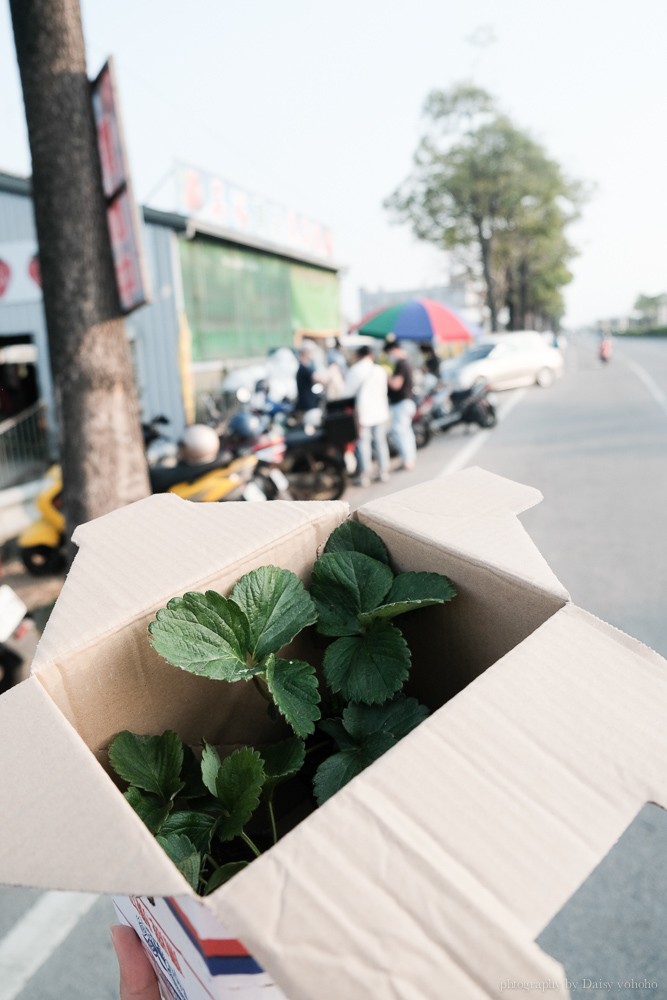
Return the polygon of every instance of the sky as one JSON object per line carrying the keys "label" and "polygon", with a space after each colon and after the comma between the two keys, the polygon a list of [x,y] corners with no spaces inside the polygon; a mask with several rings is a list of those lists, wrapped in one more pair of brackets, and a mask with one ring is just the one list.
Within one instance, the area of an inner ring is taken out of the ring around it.
{"label": "sky", "polygon": [[[667,293],[667,131],[665,127],[667,6],[664,0],[411,0],[119,0],[81,0],[89,76],[95,76],[110,53],[114,56],[135,195],[142,204],[175,207],[170,175],[176,162],[189,163],[327,225],[333,231],[336,259],[342,265],[343,311],[346,322],[359,319],[358,287],[393,290],[447,283],[450,265],[445,254],[414,239],[406,225],[395,225],[381,203],[410,173],[413,154],[427,126],[421,112],[427,93],[469,80],[489,90],[516,125],[542,144],[566,175],[594,186],[594,194],[568,235],[580,253],[571,266],[575,279],[565,290],[567,327],[630,313],[637,295]],[[29,175],[30,159],[8,2],[0,3],[0,171]]]}

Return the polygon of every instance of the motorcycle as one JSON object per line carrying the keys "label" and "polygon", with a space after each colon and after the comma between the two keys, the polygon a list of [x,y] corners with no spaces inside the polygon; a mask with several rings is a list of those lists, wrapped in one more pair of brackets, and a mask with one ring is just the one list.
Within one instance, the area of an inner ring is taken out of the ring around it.
{"label": "motorcycle", "polygon": [[[218,436],[210,429],[196,426],[185,431],[184,438],[192,430],[209,431],[214,437],[214,459],[204,450],[192,449],[186,456],[189,460],[179,459],[174,466],[148,466],[151,493],[172,493],[185,499],[201,502],[242,501],[265,501],[270,498],[264,485],[265,479],[261,472],[262,458],[251,452],[235,455],[227,451],[219,452]],[[35,501],[40,517],[19,536],[18,543],[20,556],[25,567],[31,574],[41,576],[60,572],[65,566],[64,552],[65,520],[62,510],[62,476],[60,466],[55,465],[47,473],[47,485],[38,495]],[[190,447],[196,440],[193,436]]]}
{"label": "motorcycle", "polygon": [[348,481],[348,450],[358,438],[354,399],[348,398],[323,403],[321,423],[315,424],[301,422],[291,406],[265,399],[258,407],[249,394],[240,390],[236,394],[241,406],[228,422],[222,439],[223,445],[235,448],[274,448],[274,463],[268,477],[275,484],[276,475],[284,477],[284,492],[293,500],[338,500],[345,491]]}
{"label": "motorcycle", "polygon": [[157,415],[147,422],[141,424],[142,435],[146,457],[149,466],[172,466],[178,463],[178,444],[164,434],[162,428],[169,424],[169,419],[162,415]]}
{"label": "motorcycle", "polygon": [[429,420],[431,431],[441,432],[460,424],[476,424],[483,428],[493,428],[497,422],[496,409],[490,397],[488,383],[477,382],[467,389],[449,391],[444,388],[435,393],[431,407]]}
{"label": "motorcycle", "polygon": [[605,336],[600,342],[599,349],[599,360],[605,363],[610,361],[612,356],[613,350],[611,339]]}

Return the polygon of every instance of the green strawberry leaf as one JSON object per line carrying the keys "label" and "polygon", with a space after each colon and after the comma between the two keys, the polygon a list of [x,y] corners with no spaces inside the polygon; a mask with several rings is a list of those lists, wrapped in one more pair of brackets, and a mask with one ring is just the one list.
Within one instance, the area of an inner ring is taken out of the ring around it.
{"label": "green strawberry leaf", "polygon": [[203,748],[201,762],[201,771],[203,783],[208,791],[215,797],[217,797],[217,777],[222,765],[221,759],[215,747],[205,743]]}
{"label": "green strawberry leaf", "polygon": [[222,865],[213,872],[206,885],[204,894],[208,895],[228,881],[241,870],[248,866],[249,861],[237,861]]}
{"label": "green strawberry leaf", "polygon": [[388,565],[389,557],[385,544],[378,534],[365,525],[353,520],[347,520],[337,527],[326,542],[324,553],[334,553],[348,551],[360,552]]}
{"label": "green strawberry leaf", "polygon": [[249,647],[249,626],[246,616],[236,603],[213,591],[208,591],[204,594],[186,593],[183,597],[171,599],[165,608],[159,610],[149,626],[150,640],[157,652],[171,664],[192,673],[218,680],[233,681],[250,679],[257,672],[257,668],[247,663],[247,651]]}
{"label": "green strawberry leaf", "polygon": [[315,723],[320,717],[319,701],[320,697],[317,677],[314,667],[306,661],[278,659],[270,657],[267,664],[266,679],[269,690],[278,709],[298,737],[304,738],[315,731]]}
{"label": "green strawberry leaf", "polygon": [[361,746],[343,750],[326,759],[317,769],[313,784],[316,801],[320,805],[358,774],[381,756],[398,741],[389,733],[375,733],[368,737]]}
{"label": "green strawberry leaf", "polygon": [[263,566],[244,575],[233,588],[232,598],[244,612],[249,623],[249,650],[256,661],[264,660],[267,655],[276,652],[293,640],[298,633],[316,620],[315,607],[300,578],[290,571],[273,566]]}
{"label": "green strawberry leaf", "polygon": [[371,735],[378,733],[388,733],[399,740],[422,722],[429,714],[429,709],[413,698],[408,698],[400,695],[383,705],[369,705],[350,703],[343,711],[343,724],[347,733],[358,742],[362,742]]}
{"label": "green strawberry leaf", "polygon": [[357,747],[357,741],[349,735],[345,727],[341,717],[336,719],[329,719],[321,720],[317,727],[333,739],[341,750]]}
{"label": "green strawberry leaf", "polygon": [[400,631],[388,622],[375,621],[370,623],[363,635],[342,637],[335,640],[326,650],[323,662],[323,669],[326,680],[333,692],[340,692],[347,700],[372,704],[382,704],[399,691],[407,679],[411,662],[409,648]]}
{"label": "green strawberry leaf", "polygon": [[109,759],[116,773],[124,780],[142,790],[157,796],[167,803],[182,789],[181,771],[184,755],[183,744],[175,732],[168,730],[161,735],[138,735],[126,730],[116,735],[109,747]]}
{"label": "green strawberry leaf", "polygon": [[436,573],[405,572],[397,575],[383,604],[370,611],[360,614],[359,619],[364,624],[376,619],[389,619],[409,611],[451,600],[456,594],[456,590],[447,577]]}
{"label": "green strawberry leaf", "polygon": [[179,810],[171,814],[162,825],[160,832],[162,836],[181,835],[187,836],[196,849],[203,854],[208,853],[213,832],[216,821],[215,817],[204,812],[193,810]]}
{"label": "green strawberry leaf", "polygon": [[263,747],[259,751],[264,763],[264,769],[266,777],[264,789],[269,789],[280,781],[297,773],[303,767],[305,760],[305,745],[302,739],[292,737],[277,743]]}
{"label": "green strawberry leaf", "polygon": [[217,818],[216,835],[223,841],[230,840],[239,835],[259,804],[265,777],[262,759],[258,753],[249,747],[243,747],[233,752],[220,763],[219,756],[213,747],[205,745],[202,758],[202,773],[206,786],[216,796],[221,815]]}
{"label": "green strawberry leaf", "polygon": [[311,591],[318,613],[317,631],[326,636],[337,636],[358,634],[362,629],[358,617],[360,613],[372,611],[389,593],[394,577],[390,568],[378,560],[359,552],[342,551],[322,555],[315,564],[312,576]]}
{"label": "green strawberry leaf", "polygon": [[183,834],[171,834],[167,836],[158,835],[156,839],[195,891],[199,885],[202,859],[194,844]]}
{"label": "green strawberry leaf", "polygon": [[191,747],[184,745],[184,756],[183,765],[181,771],[181,777],[183,781],[183,787],[179,793],[179,797],[187,799],[198,798],[204,797],[207,793],[206,787],[204,786],[201,773],[201,764]]}
{"label": "green strawberry leaf", "polygon": [[130,786],[123,795],[154,836],[161,829],[169,814],[172,807],[172,802],[165,802],[162,798],[141,791],[134,786]]}

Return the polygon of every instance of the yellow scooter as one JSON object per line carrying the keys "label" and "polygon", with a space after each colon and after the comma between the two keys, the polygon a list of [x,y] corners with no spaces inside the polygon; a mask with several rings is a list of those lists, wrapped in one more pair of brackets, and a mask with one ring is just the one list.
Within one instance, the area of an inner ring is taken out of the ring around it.
{"label": "yellow scooter", "polygon": [[[256,474],[259,461],[255,454],[244,454],[234,458],[223,454],[214,461],[201,464],[179,463],[173,466],[148,468],[152,493],[170,492],[189,500],[213,502],[232,500],[269,500],[262,486],[264,479]],[[47,575],[59,572],[65,565],[64,548],[65,520],[62,511],[62,478],[60,466],[54,464],[48,472],[49,483],[37,497],[35,502],[41,516],[18,537],[18,547],[25,568],[34,575]]]}
{"label": "yellow scooter", "polygon": [[35,505],[41,516],[21,533],[18,539],[18,544],[21,557],[26,569],[34,575],[45,575],[57,573],[64,567],[63,545],[65,528],[65,520],[62,510],[62,478],[60,465],[52,465],[47,474],[47,485],[35,498]]}

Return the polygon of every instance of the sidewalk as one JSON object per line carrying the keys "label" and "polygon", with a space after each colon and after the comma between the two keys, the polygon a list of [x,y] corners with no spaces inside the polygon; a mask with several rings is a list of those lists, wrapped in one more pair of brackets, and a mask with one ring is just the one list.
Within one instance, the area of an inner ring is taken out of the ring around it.
{"label": "sidewalk", "polygon": [[29,626],[20,639],[11,638],[4,644],[24,661],[13,679],[20,682],[28,677],[36,646],[54,603],[60,592],[64,581],[64,573],[56,576],[36,577],[26,572],[12,542],[8,542],[0,546],[0,584],[7,584],[14,590],[27,606],[31,619],[26,620]]}
{"label": "sidewalk", "polygon": [[64,580],[64,573],[58,575],[39,577],[31,575],[25,570],[12,542],[7,542],[4,546],[0,546],[0,583],[8,584],[18,595],[23,601],[35,619],[38,627],[41,631],[48,615],[48,611],[60,593]]}

